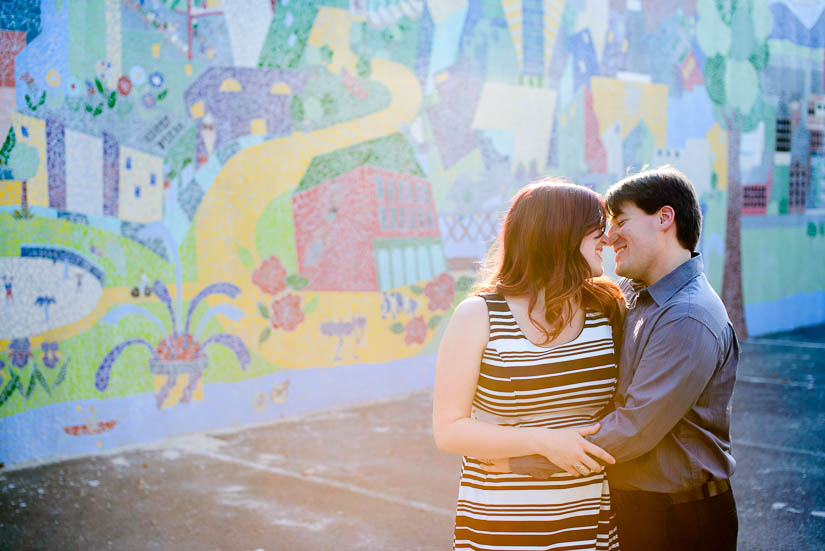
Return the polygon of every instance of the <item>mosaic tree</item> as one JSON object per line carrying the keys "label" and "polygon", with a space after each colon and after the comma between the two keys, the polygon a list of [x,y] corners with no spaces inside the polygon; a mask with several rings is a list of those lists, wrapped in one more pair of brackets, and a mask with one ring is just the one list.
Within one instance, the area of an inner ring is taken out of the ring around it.
{"label": "mosaic tree", "polygon": [[20,142],[13,145],[8,155],[7,165],[12,174],[12,179],[17,180],[21,182],[21,209],[15,212],[15,216],[19,218],[30,218],[31,214],[28,207],[28,181],[36,175],[40,162],[39,154],[36,148]]}
{"label": "mosaic tree", "polygon": [[767,66],[769,55],[768,40],[773,24],[773,18],[766,0],[698,0],[697,40],[707,59],[703,72],[707,91],[714,105],[714,115],[718,123],[728,132],[728,170],[725,247],[725,259],[722,290],[722,299],[728,310],[732,322],[740,339],[747,336],[744,314],[741,268],[741,214],[743,206],[743,195],[740,166],[741,137],[743,132],[748,132],[756,128],[761,102],[761,84],[758,74]]}
{"label": "mosaic tree", "polygon": [[48,322],[49,318],[49,305],[56,303],[56,298],[49,296],[39,296],[35,301],[35,305],[44,309],[45,321]]}
{"label": "mosaic tree", "polygon": [[289,68],[294,69],[299,67],[311,31],[318,11],[317,0],[308,0],[301,3],[299,9],[294,5],[288,7],[283,3],[275,8],[270,27],[264,44],[261,49],[258,67]]}

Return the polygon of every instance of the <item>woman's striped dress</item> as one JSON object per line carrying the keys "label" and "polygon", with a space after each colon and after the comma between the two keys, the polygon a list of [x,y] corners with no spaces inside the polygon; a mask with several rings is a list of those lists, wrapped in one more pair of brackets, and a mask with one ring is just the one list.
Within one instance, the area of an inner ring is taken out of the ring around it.
{"label": "woman's striped dress", "polygon": [[[483,295],[488,307],[490,322],[490,338],[483,355],[472,413],[479,420],[507,426],[561,428],[589,425],[597,421],[599,412],[611,401],[616,384],[617,368],[611,327],[604,314],[587,311],[583,331],[572,342],[550,348],[535,345],[523,334],[503,297],[496,294]],[[619,548],[610,502],[607,481],[603,473],[575,478],[564,472],[543,480],[520,474],[492,474],[482,470],[477,459],[464,456],[458,497],[454,549],[501,550],[525,549],[536,550],[603,550]]]}

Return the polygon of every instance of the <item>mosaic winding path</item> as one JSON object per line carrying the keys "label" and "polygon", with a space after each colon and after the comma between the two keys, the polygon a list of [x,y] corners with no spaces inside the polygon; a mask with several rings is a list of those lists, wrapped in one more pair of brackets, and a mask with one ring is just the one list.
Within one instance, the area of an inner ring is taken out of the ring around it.
{"label": "mosaic winding path", "polygon": [[[296,132],[289,136],[270,140],[237,153],[224,165],[202,202],[195,220],[195,234],[197,238],[197,263],[199,278],[203,284],[219,281],[230,281],[244,290],[234,303],[247,314],[240,322],[226,321],[227,331],[242,337],[248,343],[255,343],[265,323],[258,313],[257,302],[271,302],[252,284],[250,270],[243,265],[237,251],[239,246],[254,251],[256,223],[271,199],[296,187],[313,158],[348,146],[394,133],[404,124],[409,124],[418,114],[422,99],[421,87],[415,75],[404,65],[381,59],[372,59],[372,78],[386,86],[391,95],[390,105],[380,112],[311,132]],[[289,367],[309,367],[331,363],[336,340],[304,346],[319,339],[317,326],[305,323],[293,333],[269,339],[259,350],[267,359],[283,365],[289,357]],[[307,43],[314,46],[329,45],[335,53],[329,70],[336,72],[343,68],[356,75],[356,56],[349,48],[349,28],[356,19],[346,11],[322,7]],[[380,293],[334,293],[334,300],[321,300],[313,319],[345,318],[361,311],[380,312]],[[398,356],[397,351],[375,350],[385,347],[372,347],[361,360],[382,361]]]}

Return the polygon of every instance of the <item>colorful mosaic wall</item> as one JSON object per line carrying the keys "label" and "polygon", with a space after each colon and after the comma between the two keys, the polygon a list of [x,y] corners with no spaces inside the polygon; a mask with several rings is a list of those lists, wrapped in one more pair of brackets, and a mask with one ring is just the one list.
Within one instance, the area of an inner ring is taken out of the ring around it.
{"label": "colorful mosaic wall", "polygon": [[15,464],[153,440],[181,433],[245,424],[429,387],[438,337],[448,316],[472,283],[474,262],[484,255],[511,195],[531,179],[553,173],[601,191],[629,171],[669,163],[683,170],[696,185],[705,216],[701,247],[711,282],[723,295],[743,332],[759,335],[825,321],[825,17],[821,1],[687,0],[279,0],[14,0],[0,4],[0,362],[0,462]]}

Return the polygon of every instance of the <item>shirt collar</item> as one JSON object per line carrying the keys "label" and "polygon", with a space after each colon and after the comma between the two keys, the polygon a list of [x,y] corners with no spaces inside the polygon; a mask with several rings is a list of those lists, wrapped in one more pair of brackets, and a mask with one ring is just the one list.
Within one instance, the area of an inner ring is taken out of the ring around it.
{"label": "shirt collar", "polygon": [[647,292],[660,307],[686,284],[704,271],[703,263],[701,255],[697,252],[693,252],[690,259],[677,267],[654,284],[648,287],[644,287],[644,283],[636,280],[631,280],[631,285],[636,292],[640,295]]}

